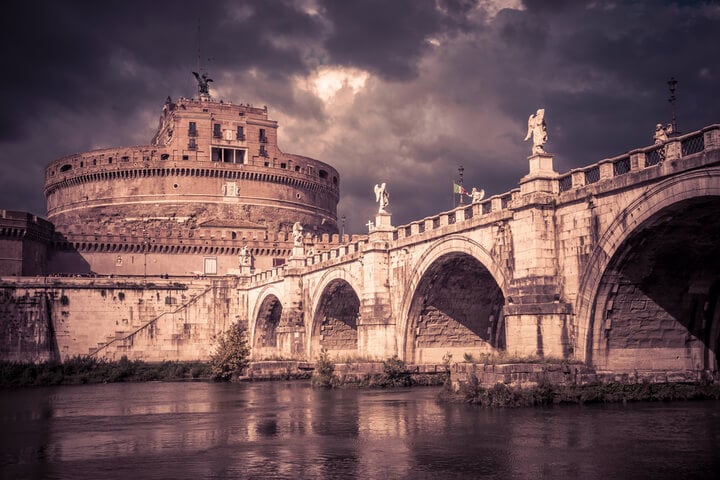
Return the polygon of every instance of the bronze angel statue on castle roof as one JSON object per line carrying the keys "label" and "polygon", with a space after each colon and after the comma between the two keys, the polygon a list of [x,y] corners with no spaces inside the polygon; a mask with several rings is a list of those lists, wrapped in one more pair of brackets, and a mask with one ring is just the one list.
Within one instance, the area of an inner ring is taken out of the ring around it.
{"label": "bronze angel statue on castle roof", "polygon": [[208,83],[214,81],[205,73],[200,74],[196,72],[192,72],[196,79],[198,83],[198,90],[200,95],[209,95],[209,87]]}

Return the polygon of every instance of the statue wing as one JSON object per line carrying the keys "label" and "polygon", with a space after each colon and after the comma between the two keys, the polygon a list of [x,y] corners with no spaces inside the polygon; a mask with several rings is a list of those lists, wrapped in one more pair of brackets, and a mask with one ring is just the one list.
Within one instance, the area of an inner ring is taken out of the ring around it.
{"label": "statue wing", "polygon": [[485,190],[483,189],[481,189],[479,193],[479,200],[482,200],[485,196]]}
{"label": "statue wing", "polygon": [[528,123],[528,128],[526,136],[524,140],[522,141],[527,141],[531,136],[532,134],[533,120],[535,116],[536,115],[532,114],[529,116]]}
{"label": "statue wing", "polygon": [[199,82],[200,80],[200,75],[196,72],[193,71],[192,73]]}
{"label": "statue wing", "polygon": [[382,189],[381,189],[380,185],[376,184],[374,187],[374,191],[376,199],[376,202],[380,201],[380,194]]}

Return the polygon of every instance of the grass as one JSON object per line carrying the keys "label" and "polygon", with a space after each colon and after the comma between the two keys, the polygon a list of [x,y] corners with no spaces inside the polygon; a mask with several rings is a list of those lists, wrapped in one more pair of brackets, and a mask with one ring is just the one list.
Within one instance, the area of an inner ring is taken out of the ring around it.
{"label": "grass", "polygon": [[36,386],[67,385],[124,382],[135,382],[159,380],[174,381],[193,379],[210,379],[210,368],[208,364],[201,362],[175,362],[147,363],[140,360],[132,361],[123,356],[119,362],[111,362],[91,357],[82,357],[78,356],[69,359],[64,362],[45,362],[37,364],[28,364],[12,362],[0,362],[0,388],[6,388]]}
{"label": "grass", "polygon": [[563,404],[608,403],[623,402],[713,399],[720,399],[720,385],[707,383],[645,383],[627,384],[614,382],[601,384],[561,386],[543,383],[531,388],[512,387],[502,383],[487,388],[479,385],[477,377],[471,375],[468,382],[462,384],[458,392],[452,392],[449,386],[441,392],[441,400],[458,401],[488,407],[516,407]]}

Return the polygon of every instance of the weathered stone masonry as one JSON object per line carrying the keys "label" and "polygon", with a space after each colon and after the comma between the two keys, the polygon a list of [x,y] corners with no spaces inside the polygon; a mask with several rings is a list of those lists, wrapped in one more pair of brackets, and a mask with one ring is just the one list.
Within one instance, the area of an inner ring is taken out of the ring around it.
{"label": "weathered stone masonry", "polygon": [[[286,265],[253,273],[242,271],[236,277],[152,279],[131,289],[124,279],[59,279],[60,285],[31,285],[32,279],[4,279],[3,309],[20,312],[17,299],[50,298],[50,307],[25,306],[24,328],[40,343],[55,334],[60,355],[91,351],[100,356],[157,359],[207,358],[212,336],[236,319],[247,323],[254,358],[313,360],[323,348],[337,358],[385,359],[395,354],[412,364],[440,364],[449,353],[454,360],[491,354],[521,357],[576,359],[608,372],[716,370],[720,329],[720,124],[669,140],[667,144],[638,150],[560,175],[554,172],[548,154],[530,158],[531,172],[510,192],[394,228],[388,215],[379,215],[369,235],[309,253],[304,247],[293,247]],[[31,351],[31,345],[20,342],[17,351]],[[7,328],[2,345],[12,344]],[[62,306],[63,294],[70,304]]]}

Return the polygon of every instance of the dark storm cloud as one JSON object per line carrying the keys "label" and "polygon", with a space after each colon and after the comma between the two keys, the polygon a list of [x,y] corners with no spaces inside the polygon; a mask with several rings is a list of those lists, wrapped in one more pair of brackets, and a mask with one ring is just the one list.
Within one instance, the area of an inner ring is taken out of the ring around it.
{"label": "dark storm cloud", "polygon": [[[360,231],[374,212],[372,184],[387,181],[396,226],[449,208],[451,184],[461,163],[465,168],[465,186],[480,186],[493,195],[512,189],[527,171],[528,143],[523,143],[528,115],[540,107],[546,108],[550,139],[546,148],[555,155],[555,168],[561,172],[652,143],[653,125],[671,121],[666,80],[673,75],[679,80],[677,110],[680,128],[685,132],[720,121],[720,65],[716,51],[720,41],[720,6],[715,2],[612,2],[552,1],[378,0],[216,1],[115,1],[12,2],[4,5],[0,33],[4,75],[0,79],[5,96],[0,114],[0,207],[43,213],[42,174],[44,165],[60,156],[94,148],[148,143],[164,97],[192,96],[195,86],[189,71],[197,69],[198,20],[203,68],[214,78],[213,91],[219,98],[268,106],[272,117],[280,119],[280,145],[286,151],[320,158],[340,170],[342,191],[339,213],[348,215],[348,231]],[[345,85],[330,93],[315,89],[321,70],[350,75],[370,74],[358,91]]]}
{"label": "dark storm cloud", "polygon": [[367,0],[360,2],[342,2],[334,0],[324,0],[323,11],[332,26],[331,32],[324,42],[331,62],[365,69],[390,80],[403,80],[411,78],[417,74],[417,63],[429,47],[428,38],[434,35],[467,27],[467,15],[476,3],[471,1],[449,0],[438,2],[434,0]]}

